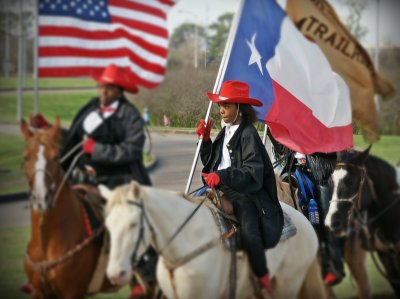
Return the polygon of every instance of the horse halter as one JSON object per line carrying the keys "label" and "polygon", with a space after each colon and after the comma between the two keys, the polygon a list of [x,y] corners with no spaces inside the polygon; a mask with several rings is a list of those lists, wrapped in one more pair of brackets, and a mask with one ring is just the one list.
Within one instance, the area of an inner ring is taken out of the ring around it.
{"label": "horse halter", "polygon": [[[128,203],[137,207],[141,210],[140,217],[140,221],[139,234],[135,244],[135,247],[131,257],[132,262],[134,266],[135,268],[139,262],[138,256],[138,250],[141,243],[145,246],[144,229],[144,225],[146,222],[151,232],[152,237],[155,241],[155,231],[148,218],[144,208],[143,200],[141,198],[140,202],[138,202],[131,200],[127,200]],[[155,250],[159,253],[160,253],[157,247]]]}
{"label": "horse halter", "polygon": [[[134,251],[132,255],[132,260],[135,267],[138,262],[137,255],[138,249],[141,243],[145,244],[144,237],[144,225],[146,222],[148,226],[155,244],[154,248],[158,255],[161,255],[163,252],[172,242],[204,203],[207,198],[205,195],[203,199],[196,207],[186,218],[176,230],[168,239],[164,246],[160,250],[157,243],[155,230],[151,224],[145,211],[144,205],[142,199],[138,202],[131,200],[127,200],[128,203],[137,207],[141,210],[139,234],[136,242]],[[208,242],[199,248],[181,258],[176,262],[174,264],[165,260],[164,263],[167,263],[171,269],[172,269],[184,264],[193,258],[211,248],[216,245],[220,242],[220,237],[219,237]]]}
{"label": "horse halter", "polygon": [[335,170],[344,169],[348,168],[348,167],[356,169],[360,171],[361,173],[361,178],[357,192],[350,198],[348,199],[333,199],[330,201],[335,202],[347,202],[352,203],[354,208],[358,208],[358,210],[361,206],[362,189],[366,178],[367,176],[367,172],[365,166],[361,166],[350,163],[349,163],[340,162],[336,164]]}

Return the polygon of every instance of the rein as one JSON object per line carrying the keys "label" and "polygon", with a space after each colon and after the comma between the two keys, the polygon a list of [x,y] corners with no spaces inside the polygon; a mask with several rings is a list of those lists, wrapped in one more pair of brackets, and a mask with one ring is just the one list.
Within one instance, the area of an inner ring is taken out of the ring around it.
{"label": "rein", "polygon": [[[221,242],[221,237],[219,236],[207,242],[193,251],[181,257],[173,263],[168,261],[164,258],[164,264],[168,271],[171,280],[171,284],[175,298],[178,299],[178,297],[175,283],[174,282],[174,270],[180,267],[199,255],[203,253],[217,245]],[[129,200],[126,202],[137,207],[141,210],[139,234],[136,242],[134,251],[132,255],[132,259],[135,267],[137,266],[138,262],[137,255],[138,249],[141,243],[145,244],[144,239],[144,226],[145,222],[146,222],[151,232],[151,234],[155,244],[157,244],[156,236],[154,228],[151,224],[145,210],[142,198],[139,202]],[[186,218],[184,221],[177,229],[168,239],[166,243],[161,250],[156,245],[155,248],[157,254],[161,256],[163,252],[172,242],[177,236],[196,213],[203,204],[207,198],[205,195],[202,200],[190,214]]]}
{"label": "rein", "polygon": [[[358,190],[356,194],[349,199],[332,199],[331,202],[353,202],[353,209],[360,209],[361,200],[362,194],[362,188],[365,181],[369,182],[368,186],[370,190],[373,195],[373,199],[377,200],[376,196],[367,173],[365,166],[360,166],[348,163],[337,163],[336,169],[342,168],[342,167],[346,166],[346,167],[350,166],[351,167],[356,168],[362,171],[362,175]],[[380,218],[388,211],[400,201],[400,196],[396,196],[398,197],[388,205],[381,210],[378,214],[372,217],[365,221],[358,219],[363,225],[367,225],[374,222]]]}
{"label": "rein", "polygon": [[94,231],[92,235],[85,239],[80,243],[70,250],[64,255],[58,258],[51,260],[45,260],[38,262],[34,262],[31,256],[26,252],[26,258],[29,263],[32,267],[34,271],[39,272],[43,275],[45,275],[47,271],[59,264],[64,262],[86,247],[96,238],[101,235],[105,228],[105,226],[103,225]]}
{"label": "rein", "polygon": [[[367,219],[364,220],[360,213],[360,209],[362,193],[362,188],[366,179],[369,188],[375,201],[378,201],[373,186],[368,176],[365,166],[360,166],[348,163],[337,163],[336,169],[349,166],[355,168],[362,170],[362,176],[359,188],[356,194],[349,199],[342,199],[330,200],[336,202],[346,202],[353,203],[352,209],[354,217],[350,217],[349,222],[354,221],[358,222],[363,230],[365,231],[366,235],[370,242],[370,249],[376,248],[374,242],[374,238],[379,238],[377,235],[371,236],[368,226],[379,219],[394,206],[399,203],[400,196],[397,196],[390,204],[386,206],[382,209],[376,215],[372,217],[364,217]],[[374,253],[374,250],[371,250],[371,257],[379,273],[391,283],[400,284],[400,280],[391,278],[389,276],[383,268],[380,265]],[[392,243],[386,245],[381,239],[380,241],[384,246],[388,248],[387,250],[391,251],[391,255],[396,261],[396,258],[399,253],[395,248]],[[355,229],[349,229],[350,232]]]}
{"label": "rein", "polygon": [[[142,199],[139,203],[128,199],[128,203],[137,207],[141,210],[140,223],[139,233],[138,238],[136,242],[132,258],[136,265],[138,261],[137,256],[137,252],[141,242],[142,243],[145,244],[144,239],[144,223],[146,222],[151,232],[153,240],[157,244],[155,236],[155,232],[154,228],[151,224],[145,211],[143,201]],[[181,266],[189,261],[198,255],[202,253],[216,245],[220,242],[220,237],[219,237],[208,242],[192,252],[181,258],[177,262],[173,263],[168,262],[170,268],[174,269]],[[166,243],[160,250],[157,245],[155,249],[160,256],[164,251],[172,242],[178,235],[196,213],[203,204],[207,198],[205,195],[202,200],[190,214],[186,218],[184,221],[177,229],[168,239]]]}
{"label": "rein", "polygon": [[[47,240],[45,232],[45,220],[44,213],[40,213],[40,222],[41,244],[42,261],[35,262],[27,251],[26,254],[26,260],[35,272],[39,272],[43,285],[46,294],[50,296],[51,294],[51,287],[47,278],[47,272],[52,268],[68,260],[86,247],[104,231],[105,226],[103,225],[94,231],[92,235],[88,237],[71,249],[64,255],[53,260],[46,260],[46,256]],[[39,169],[34,172],[34,174],[41,171],[45,173],[46,176],[50,178],[51,182],[49,192],[46,196],[46,202],[49,206],[50,210],[54,208],[58,198],[70,174],[80,157],[85,153],[81,150],[73,159],[68,169],[63,176],[56,190],[56,179],[47,169]],[[81,146],[82,142],[78,144],[59,160],[59,164],[63,162],[77,150]],[[30,204],[32,204],[31,200],[33,195],[30,195]],[[41,144],[46,145],[45,143],[41,142]]]}

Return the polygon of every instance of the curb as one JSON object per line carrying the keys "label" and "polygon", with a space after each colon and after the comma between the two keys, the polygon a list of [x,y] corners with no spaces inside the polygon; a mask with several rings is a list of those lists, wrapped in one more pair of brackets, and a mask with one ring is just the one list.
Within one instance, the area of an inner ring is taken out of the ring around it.
{"label": "curb", "polygon": [[18,193],[14,193],[10,194],[0,195],[0,205],[2,204],[14,202],[19,201],[27,200],[28,198],[28,193],[26,192],[22,192]]}
{"label": "curb", "polygon": [[157,133],[174,134],[196,134],[195,129],[191,130],[186,130],[174,128],[169,129],[155,128],[149,128],[149,131],[152,133]]}
{"label": "curb", "polygon": [[[14,193],[2,195],[0,195],[0,205],[3,204],[19,201],[27,201],[28,197],[28,193],[26,192],[21,192],[19,193]],[[147,165],[146,166],[147,171],[150,172],[156,168],[158,164],[158,158],[156,157],[155,156],[152,162],[151,162]]]}

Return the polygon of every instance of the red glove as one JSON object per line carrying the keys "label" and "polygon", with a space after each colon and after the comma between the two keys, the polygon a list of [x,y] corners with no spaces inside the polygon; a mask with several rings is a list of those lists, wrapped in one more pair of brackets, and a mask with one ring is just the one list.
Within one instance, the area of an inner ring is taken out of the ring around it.
{"label": "red glove", "polygon": [[94,150],[95,144],[95,140],[91,138],[86,138],[88,139],[85,139],[82,146],[83,148],[84,153],[88,154],[92,154]]}
{"label": "red glove", "polygon": [[207,127],[205,125],[205,120],[203,119],[201,119],[197,128],[196,131],[197,135],[200,140],[200,136],[203,135],[203,140],[206,141],[210,140],[210,135],[212,124],[212,120],[210,119],[208,120]]}
{"label": "red glove", "polygon": [[49,125],[49,123],[41,113],[36,113],[38,114],[32,115],[30,116],[29,120],[29,124],[31,127],[38,128],[42,129],[48,127]]}
{"label": "red glove", "polygon": [[210,188],[214,188],[216,186],[220,184],[220,179],[219,175],[215,172],[214,172],[207,174],[208,173],[203,173],[201,174],[207,184]]}

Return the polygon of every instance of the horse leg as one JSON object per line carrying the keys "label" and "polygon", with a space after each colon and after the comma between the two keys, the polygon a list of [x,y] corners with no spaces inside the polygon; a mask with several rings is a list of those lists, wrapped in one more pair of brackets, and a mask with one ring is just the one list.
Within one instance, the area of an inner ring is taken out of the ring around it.
{"label": "horse leg", "polygon": [[299,294],[297,298],[301,299],[314,298],[331,298],[328,296],[328,292],[324,284],[322,279],[320,265],[318,256],[313,262],[309,268],[303,283]]}
{"label": "horse leg", "polygon": [[393,290],[396,296],[396,298],[400,298],[400,266],[399,259],[397,256],[393,256],[389,253],[378,251],[377,251],[381,262],[384,266],[388,279],[387,279]]}
{"label": "horse leg", "polygon": [[372,298],[368,280],[368,275],[365,263],[366,257],[366,252],[362,249],[360,239],[356,237],[350,237],[346,239],[345,245],[345,249],[344,258],[350,270],[351,274],[354,278],[356,282],[358,291],[358,299],[368,299]]}

